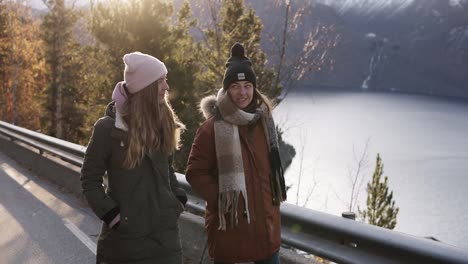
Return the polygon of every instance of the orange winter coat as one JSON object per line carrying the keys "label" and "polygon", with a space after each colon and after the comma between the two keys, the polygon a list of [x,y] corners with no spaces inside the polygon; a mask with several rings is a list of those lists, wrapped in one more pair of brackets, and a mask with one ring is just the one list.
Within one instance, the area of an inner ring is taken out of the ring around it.
{"label": "orange winter coat", "polygon": [[239,126],[239,131],[247,192],[250,216],[250,224],[248,224],[243,199],[239,199],[238,211],[239,221],[237,226],[232,227],[226,214],[227,226],[226,231],[218,230],[219,223],[218,212],[218,186],[217,161],[215,149],[214,118],[212,117],[206,120],[198,130],[193,143],[188,163],[186,174],[187,181],[191,184],[193,190],[206,200],[205,227],[207,232],[209,253],[214,260],[222,262],[246,262],[270,258],[280,248],[281,236],[280,210],[278,206],[273,206],[270,179],[270,166],[268,146],[261,121],[249,126]]}

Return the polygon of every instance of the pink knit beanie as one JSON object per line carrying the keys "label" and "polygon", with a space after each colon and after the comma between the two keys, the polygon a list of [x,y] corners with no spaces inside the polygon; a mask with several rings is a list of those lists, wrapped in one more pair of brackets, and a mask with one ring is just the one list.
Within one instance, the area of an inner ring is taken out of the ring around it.
{"label": "pink knit beanie", "polygon": [[129,54],[124,55],[123,59],[125,64],[124,76],[124,80],[130,93],[134,94],[139,91],[148,86],[148,85],[164,76],[168,72],[163,62],[152,56],[138,52],[134,52]]}
{"label": "pink knit beanie", "polygon": [[134,53],[124,54],[123,60],[125,64],[124,77],[124,82],[117,83],[112,94],[112,99],[115,101],[117,109],[122,113],[123,105],[127,98],[127,94],[124,88],[125,83],[127,90],[130,94],[136,93],[162,77],[167,74],[168,71],[163,62],[152,56],[138,52],[132,52]]}

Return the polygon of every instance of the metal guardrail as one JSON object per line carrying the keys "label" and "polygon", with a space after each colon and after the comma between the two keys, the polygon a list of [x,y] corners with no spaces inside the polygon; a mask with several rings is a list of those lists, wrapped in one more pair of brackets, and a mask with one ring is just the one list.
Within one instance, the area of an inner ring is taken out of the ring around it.
{"label": "metal guardrail", "polygon": [[53,154],[74,165],[81,167],[83,161],[83,157],[86,150],[86,147],[40,133],[20,127],[1,121],[0,122],[0,133],[12,139],[13,140],[22,142],[38,149],[40,153],[47,152]]}
{"label": "metal guardrail", "polygon": [[[468,264],[468,250],[466,250],[428,239],[413,236],[324,213],[286,203],[281,206],[282,228],[282,244],[296,248],[338,263],[376,263],[380,264],[395,263],[418,263]],[[81,166],[86,148],[82,146],[19,127],[0,121],[0,133],[14,141],[19,141],[38,149],[40,153],[47,152],[57,156],[73,165]],[[194,213],[203,214],[205,206],[204,201],[193,193],[183,174],[177,174],[178,181],[188,193],[189,199],[186,207]]]}

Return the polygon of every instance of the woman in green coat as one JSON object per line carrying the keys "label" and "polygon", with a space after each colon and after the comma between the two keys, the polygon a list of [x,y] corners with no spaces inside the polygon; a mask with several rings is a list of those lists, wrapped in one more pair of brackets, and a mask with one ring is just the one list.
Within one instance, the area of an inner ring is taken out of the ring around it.
{"label": "woman in green coat", "polygon": [[[124,81],[116,84],[112,97],[114,102],[109,105],[105,117],[100,118],[96,123],[86,152],[81,174],[83,193],[91,208],[103,223],[97,246],[97,263],[175,263],[179,264],[183,261],[178,227],[178,219],[187,199],[185,192],[179,186],[172,167],[172,153],[179,147],[180,133],[183,127],[168,103],[166,96],[169,87],[166,81],[167,70],[164,64],[158,59],[146,54],[136,52],[124,55],[123,59],[125,64]],[[103,186],[103,177],[107,173],[107,183]]]}

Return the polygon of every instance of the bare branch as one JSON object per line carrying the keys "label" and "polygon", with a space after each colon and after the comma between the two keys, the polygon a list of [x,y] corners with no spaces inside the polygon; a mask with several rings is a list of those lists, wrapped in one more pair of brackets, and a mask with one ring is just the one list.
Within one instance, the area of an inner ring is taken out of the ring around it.
{"label": "bare branch", "polygon": [[354,212],[356,208],[358,199],[362,186],[364,178],[362,175],[362,171],[368,166],[368,151],[370,140],[370,138],[368,138],[365,143],[364,148],[360,156],[357,155],[354,145],[353,144],[353,149],[354,161],[356,162],[357,166],[355,170],[353,176],[351,169],[348,169],[350,181],[351,181],[351,192],[349,204],[349,211]]}
{"label": "bare branch", "polygon": [[299,195],[300,191],[302,174],[303,170],[304,154],[304,153],[306,142],[307,137],[302,133],[301,134],[301,151],[300,158],[299,163],[300,161],[299,167],[298,180],[297,184],[296,201],[296,205],[298,205],[299,201]]}
{"label": "bare branch", "polygon": [[311,198],[315,190],[319,183],[316,176],[316,170],[318,162],[320,158],[318,157],[315,162],[314,164],[315,164],[312,175],[312,185],[308,192],[305,200],[303,204],[303,207],[307,207],[307,205]]}

